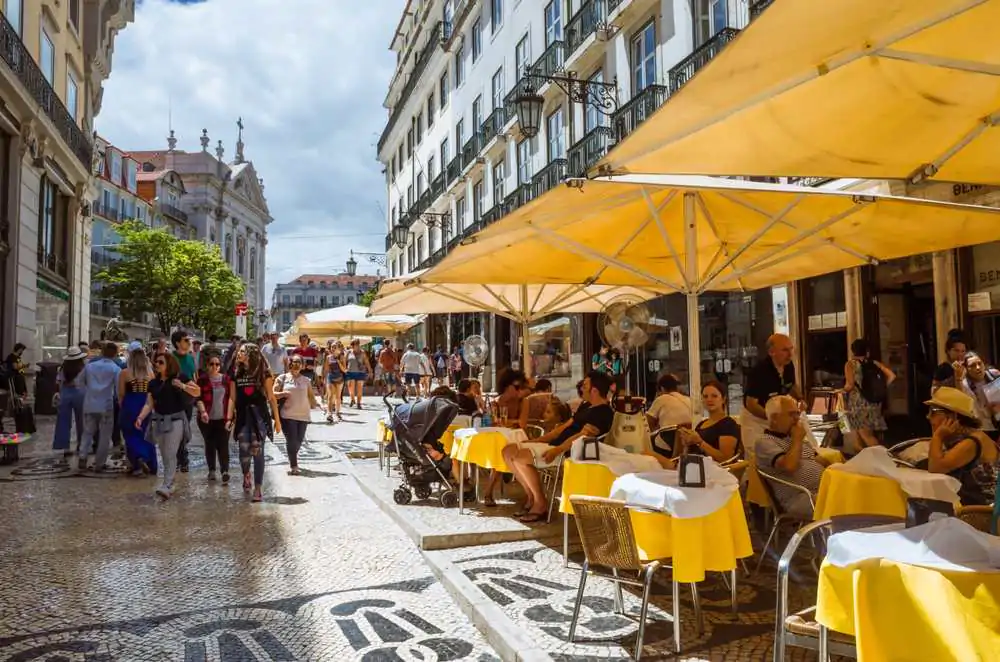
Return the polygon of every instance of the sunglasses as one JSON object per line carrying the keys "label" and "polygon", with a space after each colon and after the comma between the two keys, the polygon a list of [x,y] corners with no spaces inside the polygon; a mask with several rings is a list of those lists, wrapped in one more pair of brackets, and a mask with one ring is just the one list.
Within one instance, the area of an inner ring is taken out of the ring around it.
{"label": "sunglasses", "polygon": [[221,367],[221,362],[217,361],[212,361],[207,364],[211,367]]}
{"label": "sunglasses", "polygon": [[938,407],[930,407],[928,413],[928,418],[936,414],[950,414],[951,412],[946,409]]}
{"label": "sunglasses", "polygon": [[290,362],[290,364],[291,367],[300,367],[302,366],[302,362],[300,361],[294,361]]}
{"label": "sunglasses", "polygon": [[166,361],[164,360],[157,360],[153,363],[156,365],[166,365]]}

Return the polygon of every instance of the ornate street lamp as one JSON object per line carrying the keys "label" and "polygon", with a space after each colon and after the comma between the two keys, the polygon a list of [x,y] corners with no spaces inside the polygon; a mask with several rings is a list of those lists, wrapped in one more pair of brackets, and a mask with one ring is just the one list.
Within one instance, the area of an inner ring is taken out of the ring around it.
{"label": "ornate street lamp", "polygon": [[538,135],[545,99],[534,90],[529,78],[525,75],[522,92],[513,101],[521,132],[526,138],[533,138]]}
{"label": "ornate street lamp", "polygon": [[522,134],[528,138],[537,136],[540,128],[545,99],[536,90],[545,84],[552,83],[558,86],[572,102],[582,104],[604,116],[611,117],[618,108],[617,79],[608,83],[577,78],[575,71],[568,71],[564,74],[542,75],[534,73],[525,73],[520,83],[521,92],[512,100]]}
{"label": "ornate street lamp", "polygon": [[356,276],[358,262],[355,258],[355,255],[366,258],[368,262],[384,267],[387,265],[387,256],[383,253],[378,253],[356,252],[351,249],[349,258],[346,265],[348,276]]}
{"label": "ornate street lamp", "polygon": [[357,262],[353,256],[353,251],[351,251],[351,255],[348,260],[346,264],[347,271],[348,275],[352,277],[356,275],[357,267]]}

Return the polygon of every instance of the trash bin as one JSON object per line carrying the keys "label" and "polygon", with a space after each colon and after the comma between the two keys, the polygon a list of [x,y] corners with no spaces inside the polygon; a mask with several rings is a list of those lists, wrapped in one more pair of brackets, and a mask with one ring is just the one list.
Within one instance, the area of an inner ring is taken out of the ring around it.
{"label": "trash bin", "polygon": [[60,365],[58,362],[39,362],[35,383],[35,397],[34,410],[36,415],[56,415],[57,410],[53,403],[53,398],[58,391],[57,382],[57,376]]}

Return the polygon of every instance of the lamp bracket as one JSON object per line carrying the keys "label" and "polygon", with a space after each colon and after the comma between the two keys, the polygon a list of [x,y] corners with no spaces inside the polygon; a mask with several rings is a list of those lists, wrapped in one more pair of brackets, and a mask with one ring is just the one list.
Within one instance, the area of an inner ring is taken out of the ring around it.
{"label": "lamp bracket", "polygon": [[609,83],[578,78],[575,71],[566,71],[562,74],[543,75],[531,73],[526,73],[522,78],[522,95],[534,94],[541,87],[547,83],[553,83],[568,96],[571,102],[583,104],[590,107],[605,116],[611,116],[618,108],[618,99],[617,78]]}

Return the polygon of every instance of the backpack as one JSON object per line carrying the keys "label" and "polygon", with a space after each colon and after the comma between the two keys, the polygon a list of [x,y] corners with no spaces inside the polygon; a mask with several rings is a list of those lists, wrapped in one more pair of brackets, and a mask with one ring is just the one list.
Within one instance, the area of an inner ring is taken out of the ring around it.
{"label": "backpack", "polygon": [[863,398],[870,403],[875,404],[881,404],[887,400],[887,385],[884,373],[875,361],[867,359],[860,362],[861,375],[860,384],[860,392]]}

